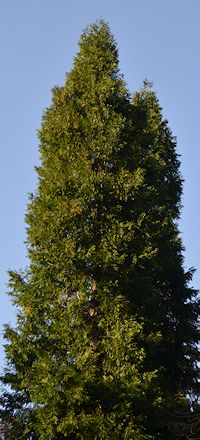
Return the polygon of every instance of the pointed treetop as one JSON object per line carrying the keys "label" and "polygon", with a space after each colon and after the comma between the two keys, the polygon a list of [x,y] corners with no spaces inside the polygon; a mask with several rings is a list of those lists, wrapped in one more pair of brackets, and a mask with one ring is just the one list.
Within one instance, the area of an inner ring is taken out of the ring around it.
{"label": "pointed treetop", "polygon": [[95,22],[87,27],[81,36],[79,43],[79,51],[75,58],[75,65],[80,61],[90,66],[90,69],[97,69],[98,67],[99,61],[105,66],[109,67],[111,72],[117,70],[118,62],[118,52],[115,40],[110,30],[108,23],[102,19]]}
{"label": "pointed treetop", "polygon": [[148,110],[149,115],[151,114],[155,119],[155,114],[157,114],[158,120],[157,122],[162,120],[162,108],[159,103],[156,92],[153,88],[154,83],[146,78],[145,78],[143,82],[143,85],[140,90],[133,95],[133,103],[141,106],[141,108]]}
{"label": "pointed treetop", "polygon": [[153,81],[151,81],[146,78],[145,78],[143,82],[143,88],[147,90],[148,91],[152,89],[153,87]]}
{"label": "pointed treetop", "polygon": [[79,45],[81,50],[85,50],[84,49],[85,46],[89,45],[91,49],[96,47],[97,48],[101,48],[105,51],[109,49],[113,49],[115,52],[116,48],[116,43],[114,37],[111,32],[108,24],[105,20],[101,19],[100,19],[86,27],[85,31],[82,34],[80,38]]}

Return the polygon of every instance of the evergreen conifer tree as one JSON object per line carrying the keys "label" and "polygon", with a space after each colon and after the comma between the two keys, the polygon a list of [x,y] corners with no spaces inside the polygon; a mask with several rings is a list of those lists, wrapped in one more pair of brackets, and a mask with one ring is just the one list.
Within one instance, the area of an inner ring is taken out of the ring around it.
{"label": "evergreen conifer tree", "polygon": [[40,142],[41,164],[38,168],[38,185],[36,193],[30,197],[27,215],[27,243],[30,262],[28,269],[22,273],[10,272],[10,294],[19,311],[16,329],[8,325],[5,330],[6,350],[8,363],[1,381],[12,388],[1,395],[1,434],[7,440],[17,439],[120,440],[155,440],[186,439],[186,432],[181,427],[177,435],[177,423],[184,422],[185,414],[193,414],[189,396],[198,397],[198,322],[199,304],[196,291],[189,287],[192,271],[184,272],[182,249],[177,223],[179,217],[182,186],[175,141],[162,114],[157,98],[148,83],[131,99],[118,69],[118,55],[115,42],[106,23],[101,21],[87,28],[81,37],[80,48],[64,86],[53,88],[52,103],[45,113],[39,134]]}

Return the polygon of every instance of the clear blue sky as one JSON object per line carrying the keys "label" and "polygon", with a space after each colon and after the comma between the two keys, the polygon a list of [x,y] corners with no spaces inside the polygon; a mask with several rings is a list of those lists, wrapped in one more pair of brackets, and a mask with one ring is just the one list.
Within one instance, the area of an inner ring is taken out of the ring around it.
{"label": "clear blue sky", "polygon": [[[0,29],[0,97],[1,152],[0,191],[1,205],[0,228],[0,314],[1,334],[3,322],[14,322],[14,312],[5,293],[7,280],[6,272],[8,268],[17,269],[26,265],[25,230],[24,216],[26,208],[28,192],[34,191],[36,184],[36,177],[34,167],[38,160],[38,144],[36,131],[40,126],[43,109],[50,104],[50,91],[53,86],[63,84],[66,71],[71,68],[79,37],[82,30],[90,23],[101,17],[108,21],[118,44],[121,71],[124,75],[130,91],[134,91],[140,87],[144,78],[152,79],[163,109],[164,116],[168,118],[173,134],[177,136],[178,150],[182,157],[181,171],[185,179],[182,216],[180,223],[180,227],[185,247],[185,268],[192,266],[197,268],[193,284],[196,289],[200,286],[200,275],[199,249],[200,245],[199,224],[200,214],[199,201],[200,179],[199,172],[200,154],[199,117],[200,89],[199,85],[200,71],[200,0],[194,0],[71,0],[1,0]],[[1,348],[0,363],[3,364],[3,352]]]}

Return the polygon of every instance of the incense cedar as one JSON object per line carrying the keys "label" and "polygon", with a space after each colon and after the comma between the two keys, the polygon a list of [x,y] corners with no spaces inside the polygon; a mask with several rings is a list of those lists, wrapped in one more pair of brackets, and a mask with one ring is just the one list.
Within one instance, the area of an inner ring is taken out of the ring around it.
{"label": "incense cedar", "polygon": [[198,411],[199,383],[198,360],[198,326],[199,302],[196,291],[189,286],[193,270],[184,271],[183,249],[177,224],[181,205],[182,180],[179,169],[180,163],[176,151],[176,143],[151,85],[146,80],[142,89],[130,96],[118,68],[118,53],[114,39],[106,23],[101,21],[92,25],[82,34],[72,70],[67,74],[64,86],[53,88],[51,105],[45,112],[39,133],[41,162],[37,169],[38,183],[36,193],[30,196],[26,217],[29,266],[23,273],[10,272],[10,294],[18,312],[16,328],[5,327],[7,365],[1,382],[6,386],[1,397],[1,438],[8,440],[28,439],[55,440],[182,440],[199,438]]}

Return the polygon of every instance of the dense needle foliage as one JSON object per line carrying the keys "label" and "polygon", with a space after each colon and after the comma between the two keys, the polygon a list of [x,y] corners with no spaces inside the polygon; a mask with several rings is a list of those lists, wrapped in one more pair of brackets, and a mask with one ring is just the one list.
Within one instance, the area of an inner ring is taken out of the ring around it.
{"label": "dense needle foliage", "polygon": [[38,185],[36,193],[30,197],[26,219],[29,266],[23,273],[10,272],[10,293],[18,310],[17,328],[7,326],[5,330],[7,365],[2,381],[7,387],[1,398],[1,420],[2,439],[79,440],[162,440],[194,438],[185,436],[192,430],[187,415],[194,415],[191,400],[197,399],[199,394],[198,369],[198,322],[199,304],[196,291],[189,287],[192,271],[184,272],[182,246],[177,225],[182,187],[175,140],[162,114],[157,98],[148,83],[132,97],[128,94],[126,85],[118,70],[118,55],[115,42],[106,23],[101,21],[87,28],[81,37],[80,48],[64,86],[53,88],[52,103],[45,113],[39,133],[41,164],[38,168]]}

